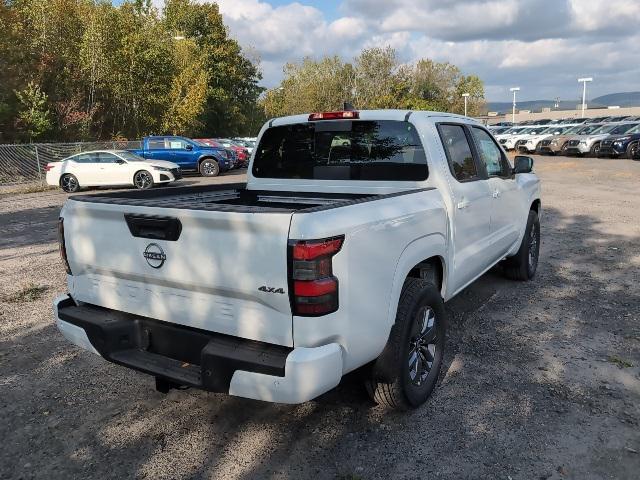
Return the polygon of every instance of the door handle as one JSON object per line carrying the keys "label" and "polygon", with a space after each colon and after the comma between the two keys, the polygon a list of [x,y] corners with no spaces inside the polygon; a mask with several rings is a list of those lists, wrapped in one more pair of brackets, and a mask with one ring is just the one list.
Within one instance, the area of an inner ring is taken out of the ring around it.
{"label": "door handle", "polygon": [[492,197],[495,198],[499,198],[500,196],[500,192],[499,190],[495,190],[492,194]]}
{"label": "door handle", "polygon": [[457,207],[459,209],[463,209],[469,207],[471,204],[471,202],[467,200],[463,200],[463,201],[458,202]]}

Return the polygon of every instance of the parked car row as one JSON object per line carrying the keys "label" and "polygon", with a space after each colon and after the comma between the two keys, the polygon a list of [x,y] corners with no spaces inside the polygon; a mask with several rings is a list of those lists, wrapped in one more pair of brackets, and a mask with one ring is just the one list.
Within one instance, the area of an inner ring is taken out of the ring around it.
{"label": "parked car row", "polygon": [[[603,117],[596,119],[591,119],[587,122],[537,125],[535,126],[519,125],[508,128],[502,127],[495,127],[491,129],[495,137],[506,150],[514,150],[521,153],[556,154],[581,156],[627,158],[640,159],[640,117]],[[595,123],[591,120],[600,120]]]}
{"label": "parked car row", "polygon": [[216,176],[223,172],[238,168],[247,168],[250,152],[246,144],[253,146],[249,139],[232,140],[228,139],[193,139],[177,136],[151,136],[143,138],[141,149],[135,150],[102,150],[83,152],[49,164],[45,167],[47,184],[57,186],[70,193],[77,191],[82,187],[109,186],[133,186],[139,189],[145,189],[161,184],[167,184],[180,179],[183,171],[194,171],[203,176]]}

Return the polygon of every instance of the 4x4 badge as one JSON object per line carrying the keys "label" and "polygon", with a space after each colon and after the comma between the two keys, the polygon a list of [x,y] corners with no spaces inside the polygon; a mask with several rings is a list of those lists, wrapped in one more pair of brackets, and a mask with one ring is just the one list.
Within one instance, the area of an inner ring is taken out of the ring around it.
{"label": "4x4 badge", "polygon": [[272,287],[262,286],[258,288],[258,290],[267,293],[273,293],[284,294],[285,292],[283,288],[278,288]]}

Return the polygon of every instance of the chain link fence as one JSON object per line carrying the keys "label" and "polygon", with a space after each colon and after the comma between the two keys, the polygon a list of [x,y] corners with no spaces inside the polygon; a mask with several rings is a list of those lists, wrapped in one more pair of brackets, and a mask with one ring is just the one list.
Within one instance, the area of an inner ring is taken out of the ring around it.
{"label": "chain link fence", "polygon": [[45,181],[45,166],[51,162],[59,161],[71,155],[85,151],[118,149],[118,150],[141,149],[141,141],[108,141],[102,142],[58,143],[24,144],[0,145],[0,186],[6,186]]}

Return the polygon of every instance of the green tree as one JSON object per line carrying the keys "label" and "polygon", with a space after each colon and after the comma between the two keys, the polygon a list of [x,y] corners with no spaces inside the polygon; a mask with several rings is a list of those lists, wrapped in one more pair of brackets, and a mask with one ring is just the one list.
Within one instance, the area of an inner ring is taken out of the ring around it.
{"label": "green tree", "polygon": [[165,4],[164,13],[166,29],[175,36],[192,39],[198,47],[207,75],[207,84],[206,101],[201,117],[202,130],[198,133],[208,134],[229,135],[248,133],[246,126],[250,123],[256,112],[256,102],[263,90],[258,84],[261,77],[258,67],[244,55],[238,43],[229,36],[216,3],[197,3],[191,0],[168,0]]}
{"label": "green tree", "polygon": [[176,42],[175,48],[175,57],[177,72],[173,78],[169,96],[169,104],[163,119],[163,130],[175,134],[185,135],[191,132],[202,130],[203,126],[200,120],[206,104],[207,94],[208,77],[202,60],[199,56],[197,45],[190,38]]}
{"label": "green tree", "polygon": [[398,94],[402,92],[402,80],[399,76],[399,63],[395,50],[390,47],[365,49],[355,60],[352,72],[352,89],[354,102],[360,108],[376,109],[381,108],[394,108],[398,103]]}
{"label": "green tree", "polygon": [[325,57],[319,60],[305,58],[302,62],[285,66],[283,79],[279,86],[266,92],[260,103],[268,117],[315,111],[326,111],[341,108],[343,101],[350,100],[358,109],[374,109],[393,108],[419,110],[436,110],[448,112],[460,112],[461,89],[471,94],[471,114],[478,114],[484,99],[483,84],[477,76],[464,76],[456,66],[448,63],[439,63],[425,58],[412,65],[401,65],[394,50],[387,47],[365,49],[350,63],[345,63],[338,57]]}
{"label": "green tree", "polygon": [[47,103],[47,95],[41,91],[40,87],[31,82],[21,91],[16,91],[15,93],[20,105],[17,120],[20,129],[26,132],[30,141],[39,138],[50,130],[52,126],[49,109]]}
{"label": "green tree", "polygon": [[484,97],[484,85],[481,79],[477,76],[473,75],[461,76],[456,85],[456,89],[455,104],[451,110],[457,113],[464,114],[464,99],[462,96],[463,92],[469,94],[467,110],[469,116],[479,116],[486,108],[486,103]]}

